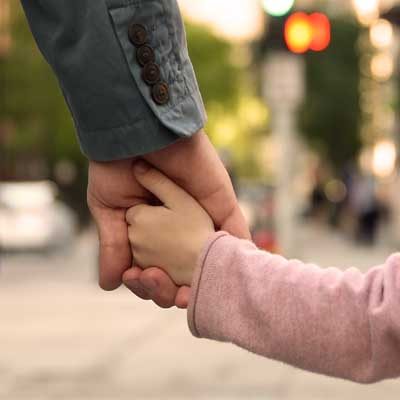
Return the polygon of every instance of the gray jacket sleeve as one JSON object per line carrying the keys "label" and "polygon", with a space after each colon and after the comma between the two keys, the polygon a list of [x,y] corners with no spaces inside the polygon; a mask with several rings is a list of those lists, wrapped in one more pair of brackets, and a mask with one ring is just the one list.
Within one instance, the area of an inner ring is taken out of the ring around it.
{"label": "gray jacket sleeve", "polygon": [[74,120],[82,150],[92,160],[103,161],[127,158],[148,153],[163,148],[182,137],[189,137],[204,126],[206,116],[193,68],[188,54],[184,27],[176,0],[21,0],[32,31],[40,49],[56,74]]}

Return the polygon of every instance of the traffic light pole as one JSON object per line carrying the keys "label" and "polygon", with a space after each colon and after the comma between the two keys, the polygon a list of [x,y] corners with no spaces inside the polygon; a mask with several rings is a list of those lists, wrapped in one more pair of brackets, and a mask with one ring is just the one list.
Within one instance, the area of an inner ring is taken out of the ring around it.
{"label": "traffic light pole", "polygon": [[274,137],[274,142],[277,147],[276,163],[275,224],[280,248],[285,256],[293,256],[295,252],[295,243],[296,223],[299,210],[296,193],[294,187],[294,180],[296,172],[297,144],[297,110],[304,97],[304,62],[301,56],[282,51],[274,51],[269,53],[264,63],[263,76],[264,96],[271,112],[271,130]]}

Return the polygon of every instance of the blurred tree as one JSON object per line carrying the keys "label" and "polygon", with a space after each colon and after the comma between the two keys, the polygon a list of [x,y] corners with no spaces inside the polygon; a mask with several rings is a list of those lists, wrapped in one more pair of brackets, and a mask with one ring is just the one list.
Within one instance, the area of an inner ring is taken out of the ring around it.
{"label": "blurred tree", "polygon": [[188,49],[196,74],[203,98],[207,108],[213,104],[218,103],[222,104],[226,109],[236,107],[239,97],[239,90],[242,70],[232,62],[232,45],[225,41],[213,35],[206,27],[186,23],[187,33]]}
{"label": "blurred tree", "polygon": [[188,49],[192,60],[208,115],[207,131],[213,142],[224,153],[227,160],[241,175],[256,176],[260,173],[257,154],[260,150],[258,145],[265,132],[268,114],[264,104],[255,94],[254,86],[248,76],[246,68],[250,61],[250,55],[246,48],[234,45],[212,34],[208,28],[202,26],[187,24]]}
{"label": "blurred tree", "polygon": [[306,68],[307,92],[305,101],[300,114],[301,127],[304,134],[313,148],[337,170],[344,166],[349,161],[353,160],[361,148],[360,131],[360,121],[361,115],[359,99],[360,62],[357,47],[360,29],[356,22],[350,19],[332,19],[332,41],[330,47],[322,53],[309,53],[305,54]]}
{"label": "blurred tree", "polygon": [[[12,21],[11,25],[13,44],[7,56],[0,61],[0,68],[1,86],[4,91],[1,96],[0,120],[10,121],[9,126],[13,126],[13,134],[7,136],[4,146],[9,158],[32,160],[39,157],[50,169],[55,162],[61,158],[67,158],[79,163],[83,162],[78,145],[72,133],[73,129],[72,121],[51,69],[44,61],[35,45],[19,3],[12,3]],[[23,174],[23,168],[18,169]],[[29,169],[29,163],[25,164]]]}

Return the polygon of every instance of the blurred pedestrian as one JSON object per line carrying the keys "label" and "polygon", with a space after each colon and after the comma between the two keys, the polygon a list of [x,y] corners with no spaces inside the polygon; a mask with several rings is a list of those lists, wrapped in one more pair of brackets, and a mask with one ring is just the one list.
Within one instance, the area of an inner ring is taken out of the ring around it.
{"label": "blurred pedestrian", "polygon": [[324,183],[326,172],[321,164],[318,164],[313,172],[313,185],[309,200],[309,205],[308,209],[305,214],[305,216],[314,218],[319,219],[323,218],[326,211],[327,201],[324,189]]}
{"label": "blurred pedestrian", "polygon": [[351,196],[351,205],[356,217],[357,224],[356,231],[356,240],[363,244],[372,245],[375,243],[380,220],[382,215],[382,210],[376,194],[376,185],[374,177],[370,175],[364,175],[358,174],[353,182]]}

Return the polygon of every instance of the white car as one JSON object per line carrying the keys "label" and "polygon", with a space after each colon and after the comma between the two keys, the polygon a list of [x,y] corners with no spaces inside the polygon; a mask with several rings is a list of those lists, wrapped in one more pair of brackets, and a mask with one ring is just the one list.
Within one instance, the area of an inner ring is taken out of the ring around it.
{"label": "white car", "polygon": [[44,250],[57,248],[69,243],[75,236],[77,225],[76,217],[72,210],[56,199],[57,191],[56,185],[49,181],[39,181],[37,182],[14,182],[6,183],[0,182],[0,247],[4,250]]}

